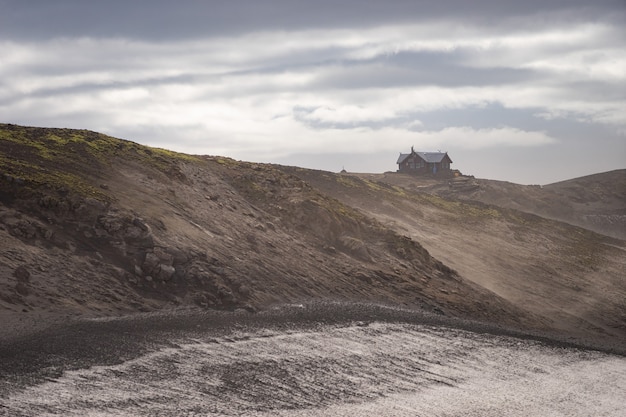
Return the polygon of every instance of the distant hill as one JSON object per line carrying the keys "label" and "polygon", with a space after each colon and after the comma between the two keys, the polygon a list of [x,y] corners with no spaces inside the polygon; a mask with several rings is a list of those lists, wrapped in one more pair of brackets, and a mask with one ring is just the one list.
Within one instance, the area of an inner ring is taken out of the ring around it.
{"label": "distant hill", "polygon": [[607,235],[626,239],[626,169],[622,169],[578,178],[548,185],[543,187],[546,191],[551,192],[560,197],[562,201],[569,201],[571,205],[562,214],[554,210],[546,215],[554,217]]}
{"label": "distant hill", "polygon": [[[395,173],[377,174],[334,174],[296,168],[285,168],[318,189],[384,224],[389,228],[420,242],[432,255],[457,271],[462,276],[490,290],[521,308],[544,317],[554,327],[569,333],[611,334],[619,338],[626,336],[626,287],[622,278],[626,275],[626,242],[560,221],[530,213],[529,204],[559,213],[559,207],[568,204],[567,197],[551,194],[549,198],[528,203],[529,195],[545,194],[541,187],[525,186],[495,181],[469,178],[459,179],[463,184],[450,185],[448,181]],[[615,173],[595,178],[607,178],[606,190],[613,188]],[[605,210],[614,211],[620,200],[618,193]],[[596,213],[604,213],[602,203],[595,203]],[[518,202],[526,202],[525,206],[518,204],[517,209],[509,208]],[[492,204],[478,200],[481,196]]]}
{"label": "distant hill", "polygon": [[539,187],[535,186],[526,186],[497,181],[479,180],[480,189],[473,193],[467,194],[460,198],[476,200],[505,207],[509,207],[576,225],[610,236],[626,239],[626,170],[617,170],[578,178]]}
{"label": "distant hill", "polygon": [[461,177],[448,181],[444,181],[395,173],[377,174],[359,174],[364,178],[375,181],[379,181],[417,191],[425,192],[456,200],[480,202],[518,210],[569,223],[609,236],[626,239],[626,168],[573,179],[543,186],[533,185],[523,185],[502,181]]}
{"label": "distant hill", "polygon": [[605,338],[615,344],[626,339],[626,290],[623,285],[626,242],[509,208],[436,195],[449,187],[434,183],[395,185],[385,180],[274,165],[243,162],[216,156],[194,156],[148,147],[85,130],[35,128],[0,124],[0,318],[7,322],[30,317],[33,322],[52,314],[106,316],[192,305],[214,309],[245,309],[251,312],[278,304],[320,300],[369,302],[421,309],[430,313],[534,331],[551,331],[574,337]]}

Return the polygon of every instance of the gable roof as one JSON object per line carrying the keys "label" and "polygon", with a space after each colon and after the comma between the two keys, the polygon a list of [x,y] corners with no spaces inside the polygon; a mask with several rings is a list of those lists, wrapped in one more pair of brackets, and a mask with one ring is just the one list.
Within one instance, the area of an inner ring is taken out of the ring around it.
{"label": "gable roof", "polygon": [[[427,163],[439,163],[447,156],[447,152],[413,152],[405,154],[401,153],[400,154],[396,163],[399,164],[403,163],[405,159],[412,155],[413,153],[417,155]],[[448,159],[451,161],[448,155]]]}
{"label": "gable roof", "polygon": [[416,152],[416,154],[420,156],[423,160],[429,163],[440,163],[444,158],[447,154],[448,153],[436,152]]}
{"label": "gable roof", "polygon": [[397,164],[401,164],[405,159],[411,155],[412,154],[404,154],[400,153],[400,155],[396,163]]}

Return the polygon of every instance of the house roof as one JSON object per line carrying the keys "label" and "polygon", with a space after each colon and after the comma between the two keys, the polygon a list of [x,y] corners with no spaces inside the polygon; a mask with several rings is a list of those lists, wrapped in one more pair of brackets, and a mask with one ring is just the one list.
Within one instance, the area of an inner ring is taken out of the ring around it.
{"label": "house roof", "polygon": [[[446,156],[448,152],[413,152],[416,154],[426,162],[429,163],[440,163]],[[412,153],[405,154],[401,153],[396,163],[399,164],[403,163],[405,159],[411,155]]]}
{"label": "house roof", "polygon": [[401,164],[407,157],[411,155],[412,154],[403,154],[401,153],[397,161],[397,164]]}
{"label": "house roof", "polygon": [[442,161],[443,159],[447,154],[448,153],[436,152],[416,152],[422,159],[429,163],[438,163]]}

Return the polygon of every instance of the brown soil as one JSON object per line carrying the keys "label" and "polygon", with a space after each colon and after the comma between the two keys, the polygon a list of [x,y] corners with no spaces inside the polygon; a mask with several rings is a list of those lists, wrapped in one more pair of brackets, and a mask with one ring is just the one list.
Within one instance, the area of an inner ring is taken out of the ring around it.
{"label": "brown soil", "polygon": [[[485,204],[469,197],[499,195],[494,190],[504,183],[493,181],[472,179],[472,186],[465,190],[452,189],[447,182],[394,173],[376,174],[322,175],[301,171],[304,178],[324,191],[376,218],[387,226],[420,242],[432,255],[457,271],[462,276],[492,291],[519,307],[540,315],[550,321],[550,326],[570,334],[594,334],[623,339],[626,335],[626,256],[626,242],[568,224],[509,208],[505,205]],[[529,188],[539,192],[541,188],[508,184],[506,193],[510,199],[524,201]],[[559,198],[552,196],[554,206],[576,206],[563,195]],[[607,173],[607,189],[611,188],[620,172]],[[620,201],[618,195],[609,202],[607,211],[613,211]],[[581,196],[586,195],[587,177],[580,180]],[[575,195],[576,180],[571,180],[569,195]],[[601,203],[596,202],[594,209],[601,214]],[[622,211],[626,206],[626,196],[622,201]]]}
{"label": "brown soil", "polygon": [[415,191],[429,192],[443,197],[467,201],[476,201],[529,213],[579,226],[605,235],[626,240],[626,169],[622,169],[573,179],[543,186],[535,185],[521,185],[508,182],[473,178],[465,176],[455,178],[450,181],[427,178],[417,178],[413,176],[392,173],[380,174],[358,174],[369,180],[380,181],[399,186]]}
{"label": "brown soil", "polygon": [[286,167],[247,163],[219,157],[195,157],[147,147],[85,131],[0,126],[0,317],[7,326],[47,326],[51,317],[116,315],[194,305],[209,309],[243,309],[254,311],[278,304],[326,300],[375,303],[404,306],[450,317],[458,317],[529,330],[552,330],[575,336],[623,340],[626,332],[624,241],[514,210],[438,197],[382,180]]}

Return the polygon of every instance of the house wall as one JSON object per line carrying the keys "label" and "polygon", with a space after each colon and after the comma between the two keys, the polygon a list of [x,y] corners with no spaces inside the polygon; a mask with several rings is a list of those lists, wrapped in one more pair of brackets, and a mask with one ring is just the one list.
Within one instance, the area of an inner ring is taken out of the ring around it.
{"label": "house wall", "polygon": [[428,173],[427,165],[419,156],[415,155],[411,155],[404,160],[399,166],[398,172],[401,172],[419,174],[424,174]]}
{"label": "house wall", "polygon": [[439,163],[428,163],[416,154],[415,154],[408,157],[399,165],[398,172],[422,175],[433,174],[433,167],[436,167],[436,174],[448,174],[452,171],[450,166],[451,160],[447,156]]}

